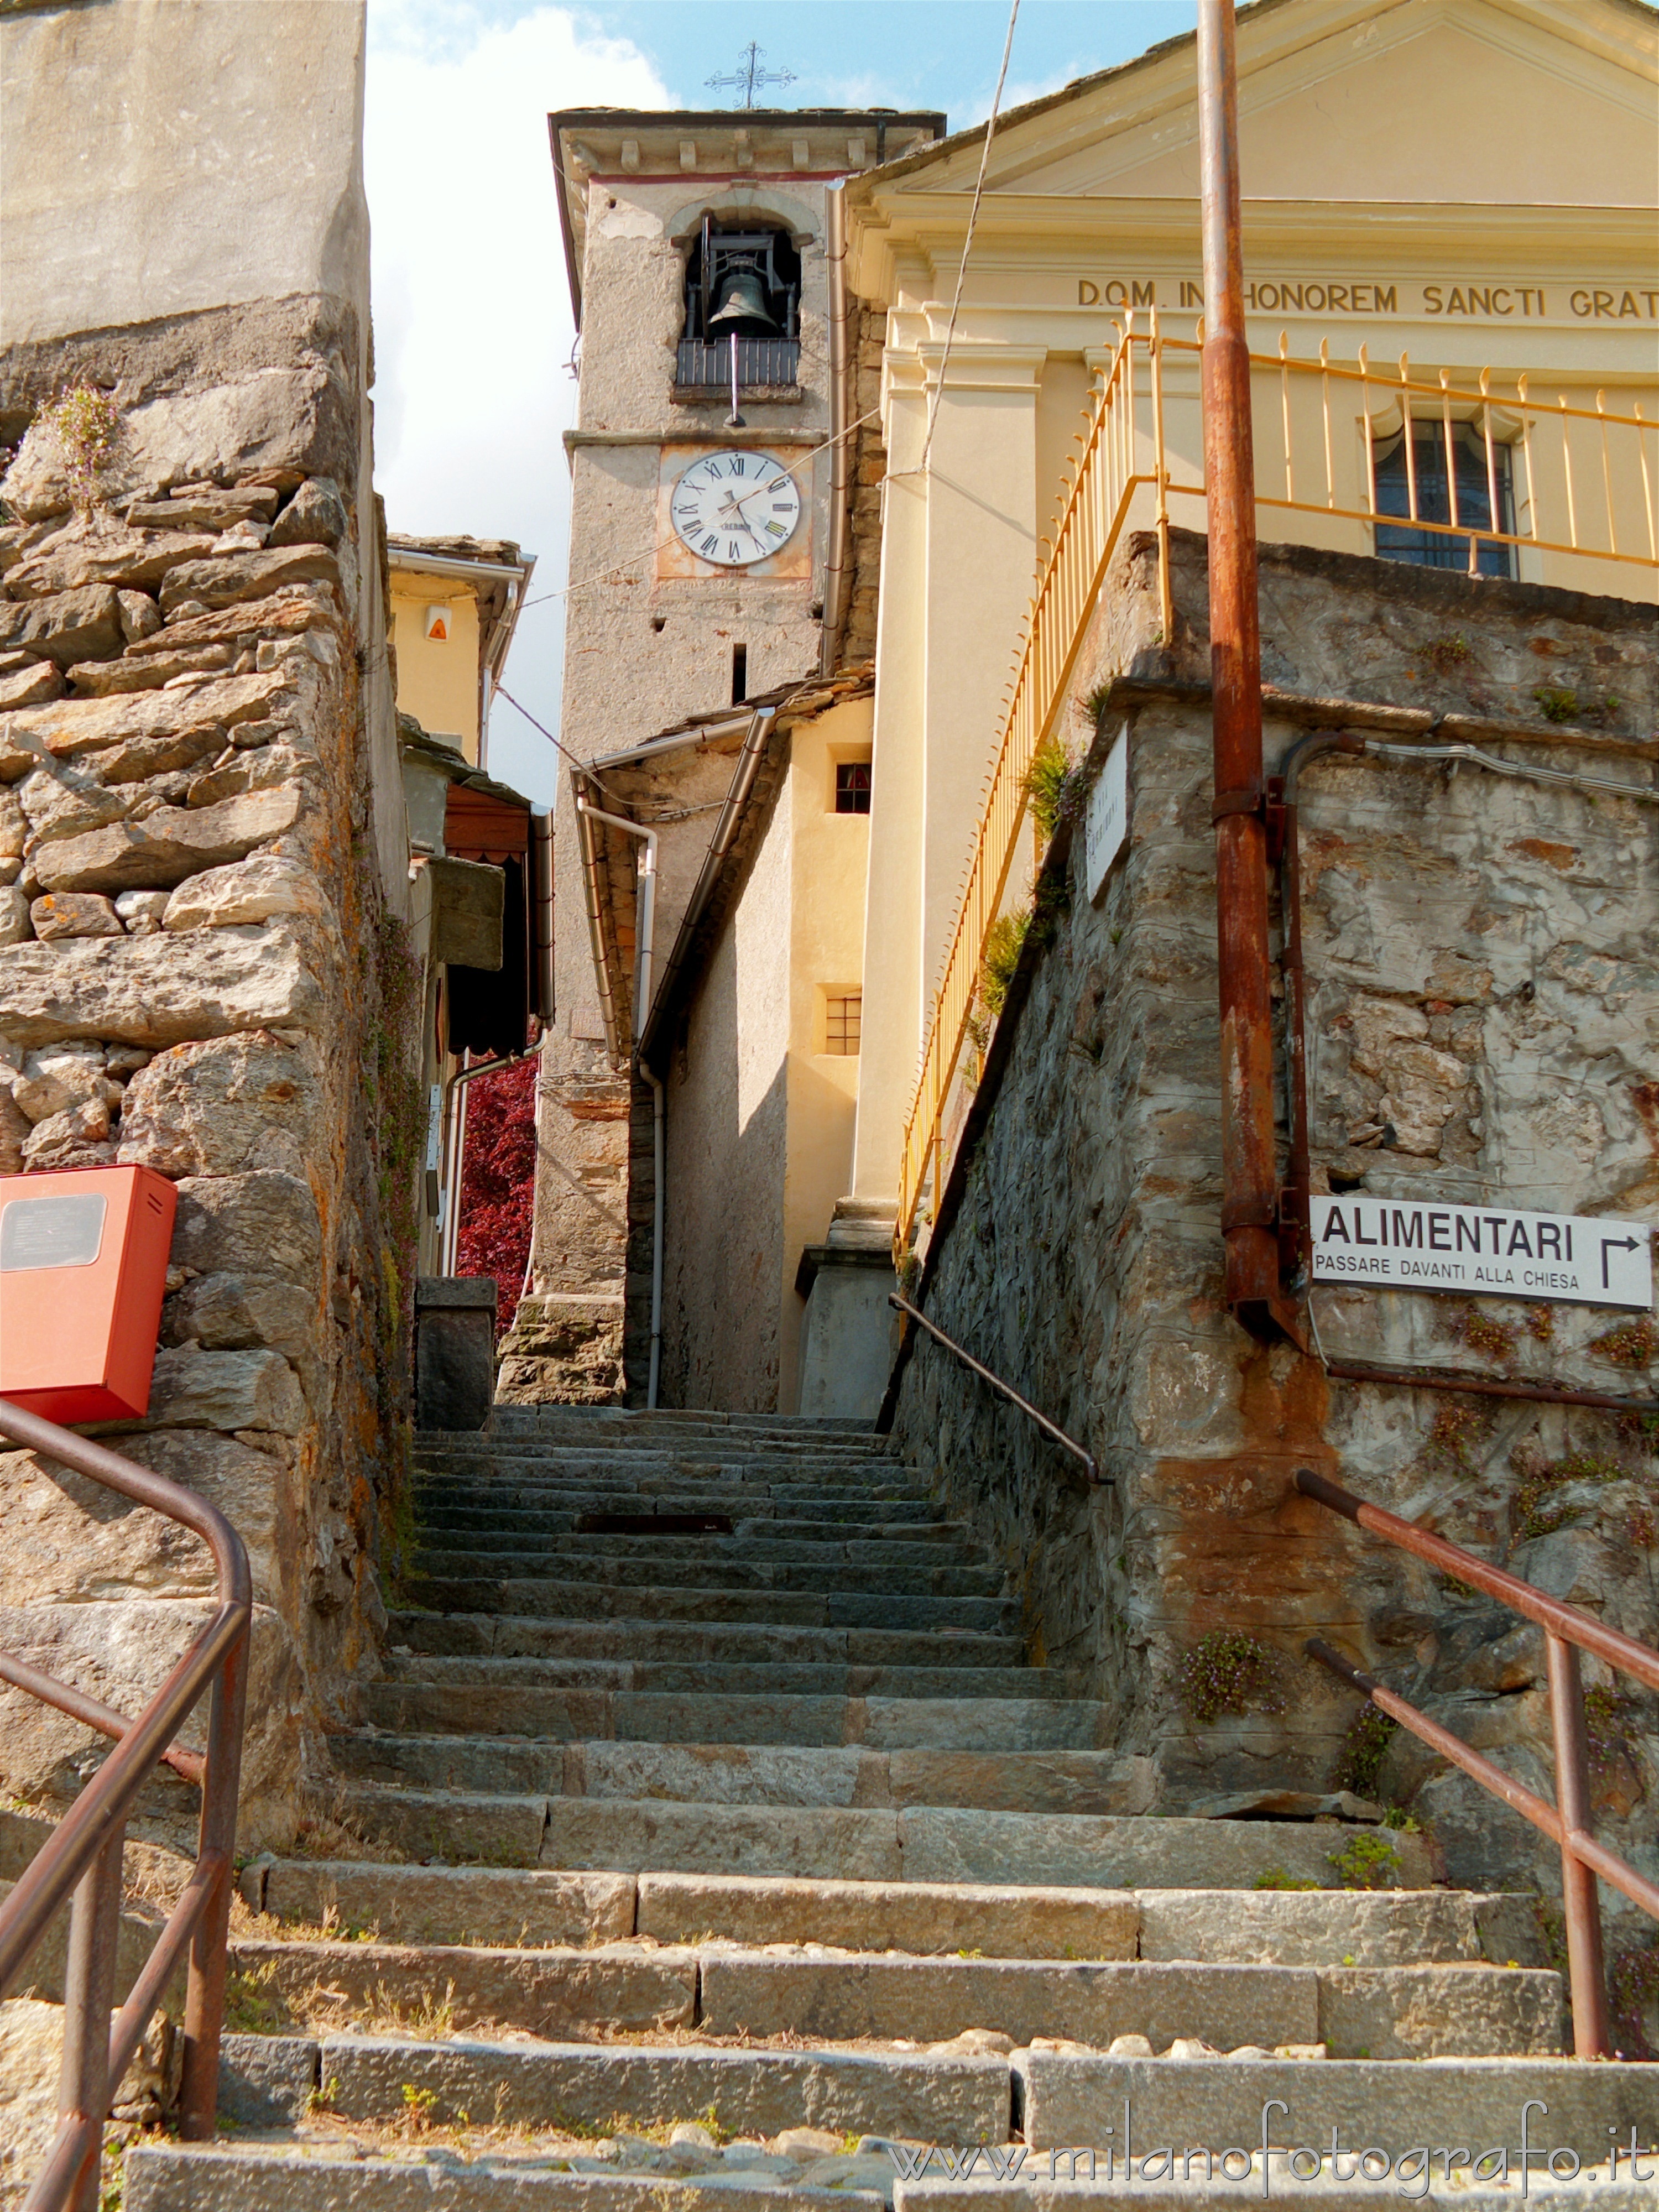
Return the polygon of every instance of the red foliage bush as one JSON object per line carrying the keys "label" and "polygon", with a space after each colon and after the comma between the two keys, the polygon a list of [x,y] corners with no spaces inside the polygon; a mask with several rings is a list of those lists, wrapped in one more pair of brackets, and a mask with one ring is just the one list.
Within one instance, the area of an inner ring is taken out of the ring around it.
{"label": "red foliage bush", "polygon": [[456,1265],[462,1276],[494,1276],[498,1286],[497,1336],[509,1328],[520,1298],[531,1249],[537,1148],[535,1119],[538,1059],[532,1056],[493,1073],[478,1076],[466,1085],[467,1103]]}

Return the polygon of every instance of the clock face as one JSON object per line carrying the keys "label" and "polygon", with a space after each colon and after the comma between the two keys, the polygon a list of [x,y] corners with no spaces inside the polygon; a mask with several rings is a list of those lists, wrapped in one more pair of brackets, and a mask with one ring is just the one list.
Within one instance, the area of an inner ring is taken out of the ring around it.
{"label": "clock face", "polygon": [[781,550],[794,534],[800,517],[800,495],[794,477],[766,455],[746,450],[732,450],[703,455],[684,471],[673,486],[670,510],[677,534],[690,551],[711,564],[731,568],[750,565]]}

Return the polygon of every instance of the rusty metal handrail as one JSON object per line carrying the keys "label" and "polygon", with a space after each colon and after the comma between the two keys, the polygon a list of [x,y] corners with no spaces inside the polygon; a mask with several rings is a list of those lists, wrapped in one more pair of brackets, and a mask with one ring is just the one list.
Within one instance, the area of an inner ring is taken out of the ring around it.
{"label": "rusty metal handrail", "polygon": [[[1276,352],[1248,354],[1251,386],[1261,404],[1254,409],[1256,506],[1370,528],[1401,528],[1456,542],[1477,574],[1481,548],[1618,565],[1652,579],[1659,567],[1659,424],[1633,402],[1629,413],[1610,410],[1601,390],[1589,407],[1531,392],[1528,374],[1498,379],[1486,368],[1454,385],[1449,371],[1416,374],[1404,352],[1395,365],[1373,364],[1363,346],[1352,363],[1336,361],[1322,340],[1316,357],[1292,357],[1284,332]],[[1169,549],[1171,500],[1206,501],[1206,470],[1188,457],[1190,423],[1171,430],[1168,417],[1202,357],[1202,339],[1173,337],[1153,308],[1142,328],[1136,312],[1125,315],[1061,488],[1059,517],[1045,548],[1014,657],[983,803],[931,998],[916,1082],[901,1134],[895,1253],[901,1259],[913,1240],[930,1185],[936,1200],[949,1170],[949,1123],[989,934],[1020,885],[1014,873],[1026,836],[1029,776],[1037,754],[1059,738],[1071,683],[1109,562],[1142,496],[1157,537],[1163,642],[1173,642],[1174,610]],[[1475,440],[1486,478],[1486,513],[1498,523],[1505,471],[1519,528],[1488,526],[1461,513],[1455,448],[1464,429]],[[1378,501],[1374,443],[1408,425],[1405,513],[1388,513]],[[1449,521],[1427,514],[1415,464],[1425,427],[1446,447]]]}
{"label": "rusty metal handrail", "polygon": [[1659,1887],[1594,1838],[1589,1787],[1588,1735],[1578,1654],[1580,1648],[1659,1690],[1659,1653],[1455,1545],[1357,1497],[1311,1470],[1301,1469],[1295,1477],[1296,1491],[1505,1605],[1544,1628],[1558,1802],[1552,1807],[1400,1696],[1354,1667],[1320,1638],[1304,1644],[1308,1656],[1367,1695],[1376,1706],[1549,1836],[1560,1848],[1576,2053],[1583,2058],[1611,2056],[1597,1875],[1616,1887],[1650,1916],[1659,1920]]}
{"label": "rusty metal handrail", "polygon": [[[0,1905],[0,1997],[15,1984],[65,1898],[74,1890],[65,1986],[58,2125],[46,2161],[26,2198],[22,2212],[92,2212],[98,2200],[99,2155],[111,2100],[180,1958],[189,1948],[179,2118],[186,2139],[210,2140],[214,2133],[252,1601],[251,1577],[243,1541],[224,1516],[202,1496],[95,1443],[0,1398],[0,1435],[191,1529],[209,1545],[217,1570],[219,1606],[134,1722],[21,1662],[5,1661],[0,1676],[116,1740],[116,1747]],[[125,1831],[133,1802],[155,1763],[165,1759],[202,1788],[197,1865],[112,2028]],[[173,1740],[204,1691],[211,1691],[206,1756],[175,1753]]]}
{"label": "rusty metal handrail", "polygon": [[1090,1482],[1096,1486],[1112,1486],[1113,1478],[1101,1474],[1094,1456],[1018,1393],[935,1325],[921,1310],[896,1292],[889,1292],[889,1304],[912,1318],[941,1345],[1042,1430],[1050,1438],[1082,1462],[1086,1468]]}

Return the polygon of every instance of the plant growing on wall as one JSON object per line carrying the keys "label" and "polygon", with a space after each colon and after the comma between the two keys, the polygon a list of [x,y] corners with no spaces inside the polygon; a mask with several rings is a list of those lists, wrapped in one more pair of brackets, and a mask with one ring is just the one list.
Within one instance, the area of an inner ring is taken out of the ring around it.
{"label": "plant growing on wall", "polygon": [[1224,1712],[1244,1713],[1252,1710],[1272,1714],[1284,1711],[1285,1702],[1278,1654],[1243,1632],[1218,1630],[1207,1634],[1185,1655],[1179,1674],[1178,1690],[1182,1706],[1200,1725],[1208,1725]]}
{"label": "plant growing on wall", "polygon": [[34,421],[52,435],[63,457],[69,489],[75,510],[85,519],[100,503],[101,477],[112,459],[120,428],[120,412],[112,395],[84,381],[64,389],[39,409]]}
{"label": "plant growing on wall", "polygon": [[498,1291],[497,1336],[510,1328],[520,1295],[531,1252],[536,1159],[536,1088],[538,1060],[533,1055],[469,1083],[456,1265],[461,1275],[495,1277]]}

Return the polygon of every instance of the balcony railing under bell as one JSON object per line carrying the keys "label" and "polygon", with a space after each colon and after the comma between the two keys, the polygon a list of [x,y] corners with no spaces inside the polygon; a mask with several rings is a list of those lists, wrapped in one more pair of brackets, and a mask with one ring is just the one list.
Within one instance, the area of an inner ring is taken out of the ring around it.
{"label": "balcony railing under bell", "polygon": [[[1627,412],[1608,408],[1600,390],[1591,407],[1533,391],[1531,376],[1414,374],[1404,353],[1394,368],[1334,360],[1325,340],[1314,358],[1292,357],[1282,335],[1278,353],[1251,355],[1257,507],[1324,519],[1320,542],[1336,543],[1352,525],[1352,550],[1483,574],[1514,575],[1521,566],[1605,591],[1609,573],[1644,598],[1659,591],[1659,422],[1633,403]],[[1201,529],[1205,495],[1196,393],[1201,340],[1165,336],[1155,310],[1144,328],[1132,314],[1115,349],[1062,489],[1061,507],[1018,648],[984,804],[932,1005],[919,1079],[903,1133],[895,1249],[902,1257],[949,1170],[946,1118],[975,1018],[988,940],[1013,891],[1032,763],[1059,730],[1073,672],[1111,557],[1132,520],[1157,528],[1164,636],[1173,631],[1169,538],[1173,503],[1182,501]],[[1618,564],[1592,580],[1588,563]]]}
{"label": "balcony railing under bell", "polygon": [[[800,347],[798,339],[739,338],[736,341],[738,390],[793,386],[797,383]],[[710,341],[684,337],[678,342],[676,370],[676,390],[683,392],[706,392],[712,395],[722,394],[730,386],[732,374],[732,342],[726,339]]]}

